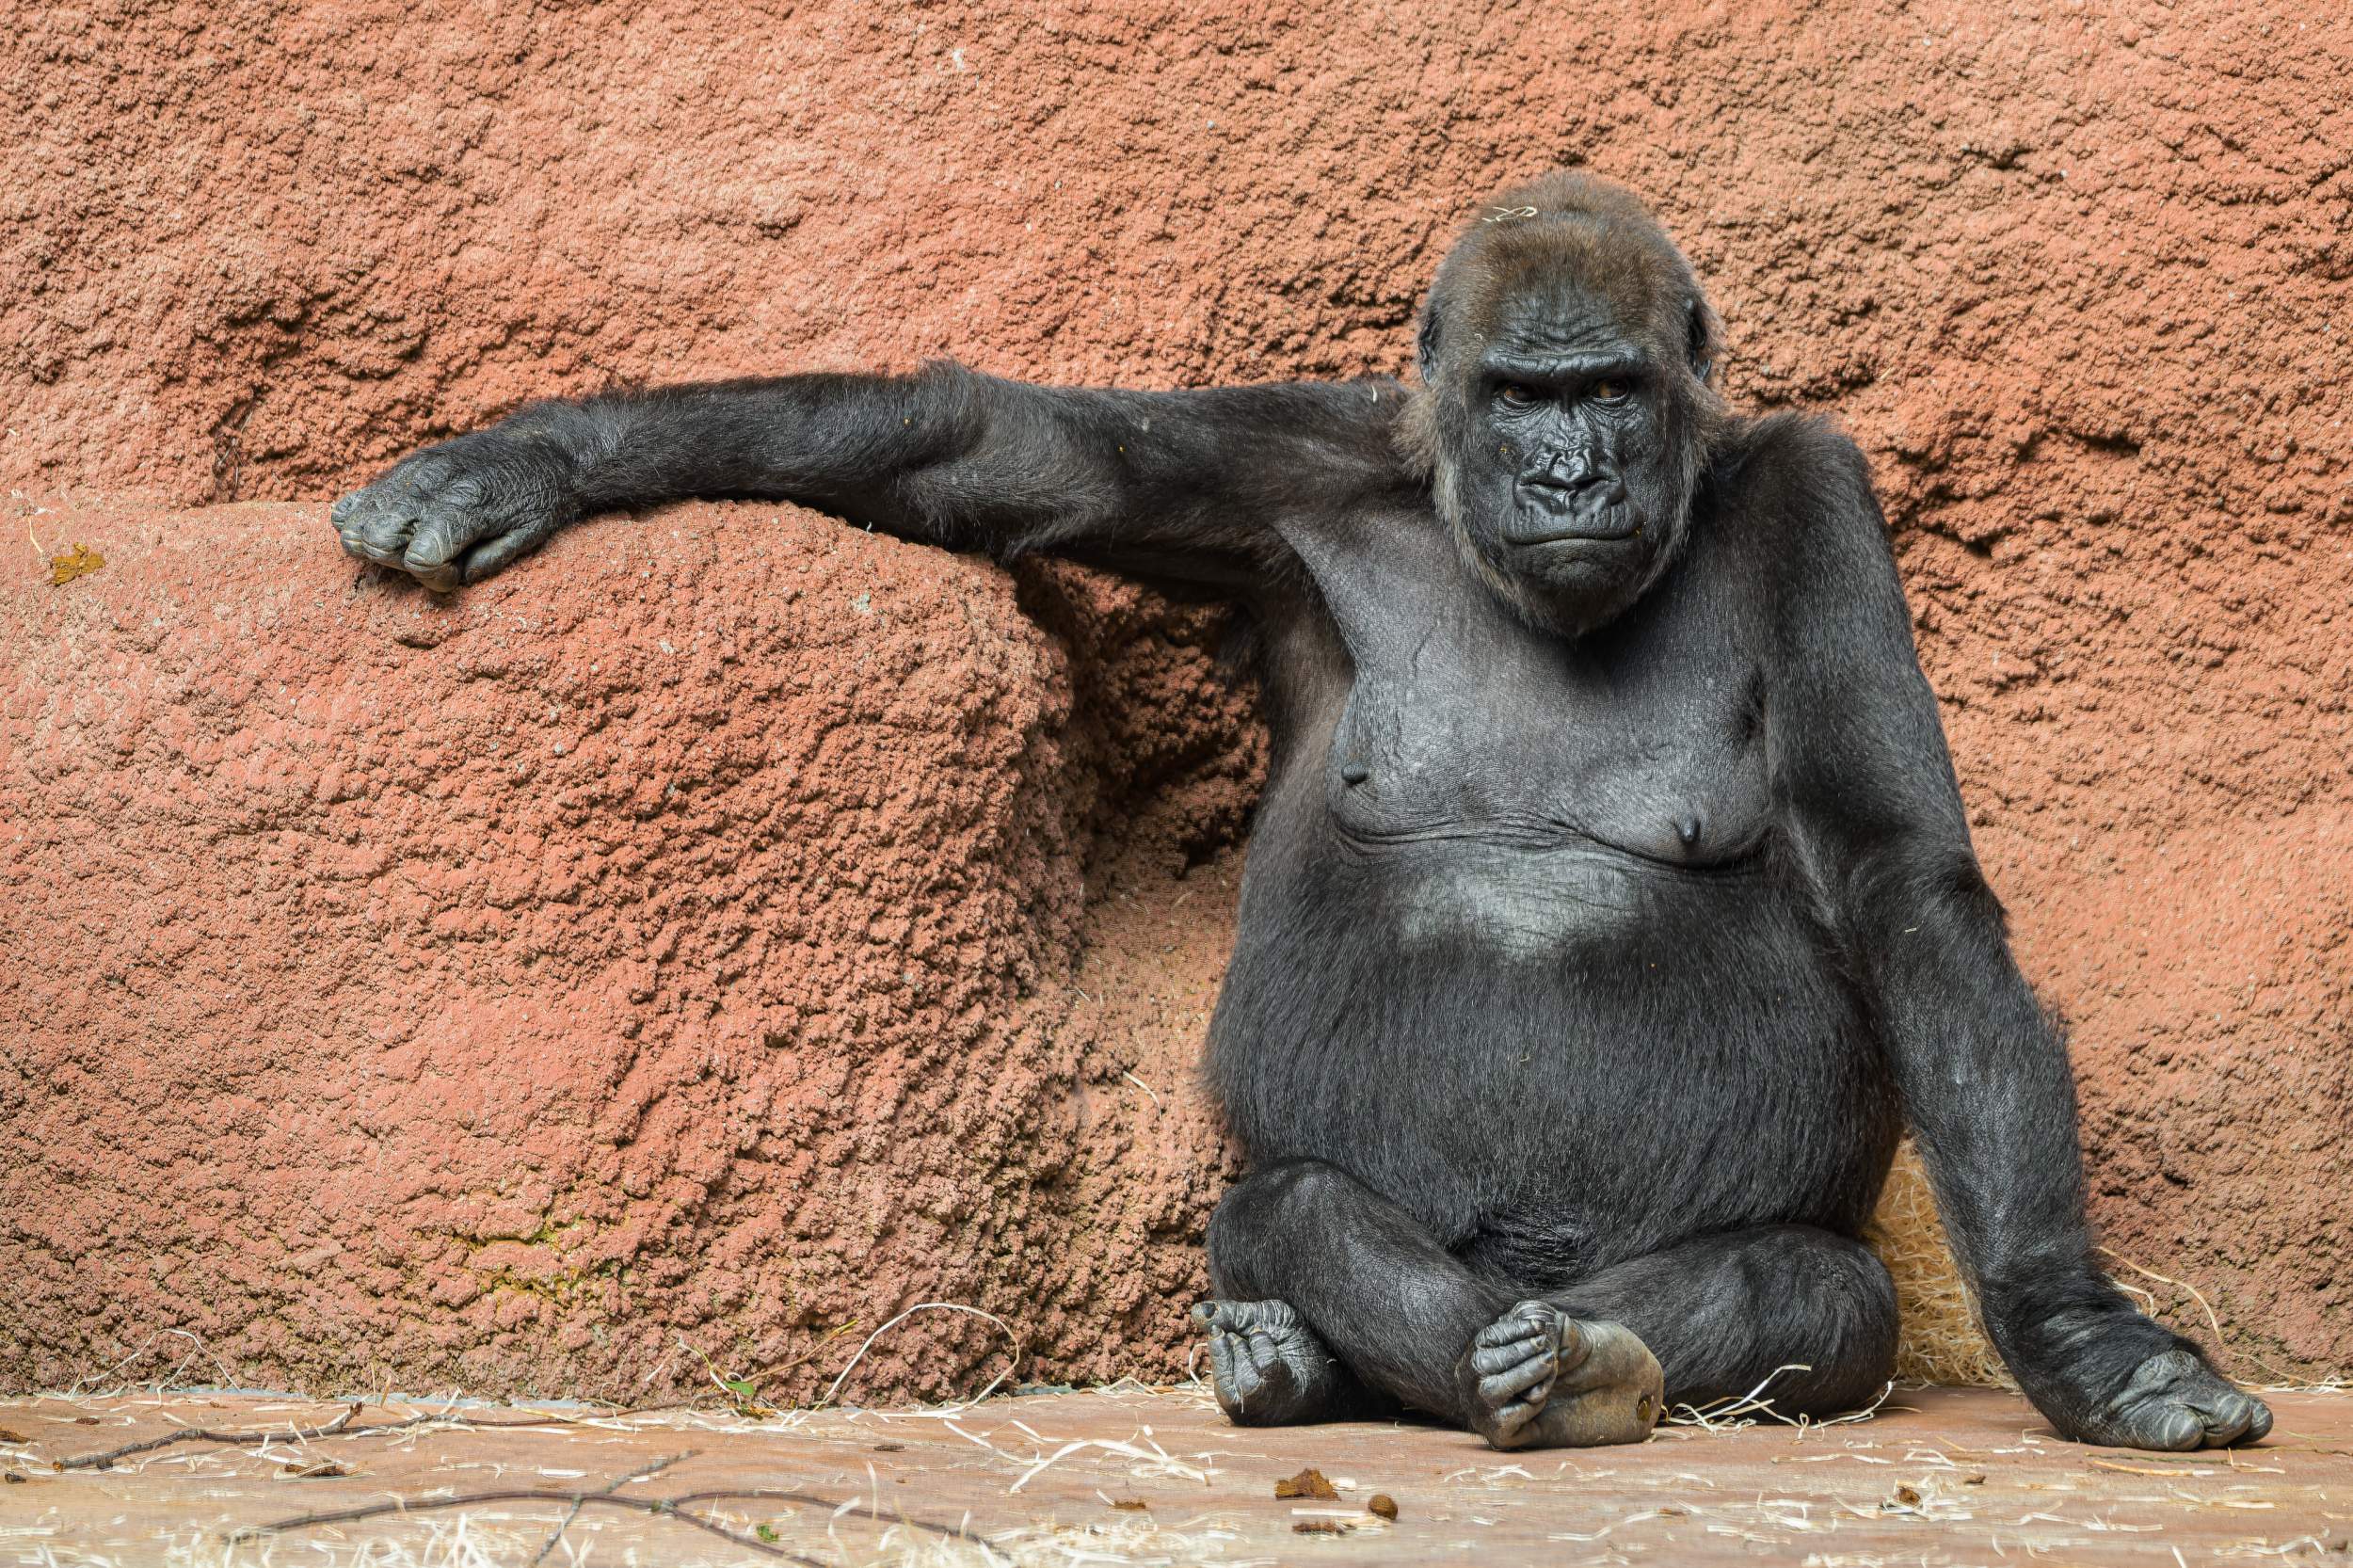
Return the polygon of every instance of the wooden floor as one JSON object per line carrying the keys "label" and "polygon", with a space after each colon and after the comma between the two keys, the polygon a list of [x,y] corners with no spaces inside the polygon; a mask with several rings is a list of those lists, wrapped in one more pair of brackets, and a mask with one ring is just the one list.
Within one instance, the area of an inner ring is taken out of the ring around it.
{"label": "wooden floor", "polygon": [[[685,1411],[623,1416],[486,1406],[370,1405],[361,1409],[267,1397],[176,1395],[0,1401],[0,1564],[508,1564],[965,1563],[1374,1564],[1785,1563],[1809,1565],[2353,1563],[2353,1395],[2276,1394],[2276,1432],[2255,1450],[2172,1457],[2061,1443],[2018,1399],[1984,1390],[1898,1391],[1871,1420],[1824,1428],[1665,1429],[1641,1448],[1512,1456],[1436,1428],[1375,1423],[1271,1431],[1231,1429],[1199,1391],[1130,1389],[998,1399],[955,1414],[871,1411],[747,1418]],[[280,1434],[262,1443],[180,1440],[90,1467],[55,1465],[192,1428]],[[1313,1467],[1337,1496],[1277,1498],[1276,1482]],[[1368,1511],[1376,1493],[1395,1501],[1394,1523]],[[373,1518],[289,1523],[369,1507]],[[293,1435],[343,1418],[328,1435]]]}

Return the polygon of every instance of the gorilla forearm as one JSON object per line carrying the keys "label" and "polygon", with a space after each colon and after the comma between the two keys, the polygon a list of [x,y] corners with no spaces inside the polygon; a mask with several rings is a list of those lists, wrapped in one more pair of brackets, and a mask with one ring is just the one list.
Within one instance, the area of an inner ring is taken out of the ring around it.
{"label": "gorilla forearm", "polygon": [[2242,1399],[2214,1377],[2190,1343],[2137,1311],[2091,1259],[2073,1081],[2064,1046],[2010,956],[2000,906],[1965,845],[1918,844],[1881,856],[1859,879],[1855,929],[1875,931],[1869,979],[1890,1066],[1922,1145],[1949,1240],[1977,1294],[1985,1329],[2026,1394],[2061,1432],[2091,1440],[2172,1447],[2195,1434],[2158,1396],[2203,1388],[2198,1398]]}

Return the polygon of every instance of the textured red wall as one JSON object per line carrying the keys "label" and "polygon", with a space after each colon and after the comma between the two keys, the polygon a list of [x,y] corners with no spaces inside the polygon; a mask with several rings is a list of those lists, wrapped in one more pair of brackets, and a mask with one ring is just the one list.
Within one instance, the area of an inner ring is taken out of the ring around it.
{"label": "textured red wall", "polygon": [[[843,1319],[947,1296],[1021,1319],[1056,1376],[1169,1364],[1218,1145],[1184,1079],[1230,922],[1230,856],[1257,742],[1209,674],[1208,626],[1067,573],[1027,580],[749,506],[598,524],[452,607],[347,572],[314,507],[157,508],[328,495],[409,446],[536,393],[632,379],[960,359],[1004,374],[1152,386],[1403,368],[1412,309],[1449,233],[1488,189],[1555,163],[1582,162],[1653,197],[1728,319],[1736,401],[1832,412],[1871,451],[1983,849],[2036,982],[2073,1017],[2100,1222],[2121,1254],[2205,1291],[2260,1366],[2310,1370],[2353,1360],[2347,1090],[2353,1080],[2353,523],[2343,302],[2353,265],[2353,23],[2325,5],[1356,5],[1310,13],[984,4],[949,8],[114,5],[28,10],[0,52],[12,121],[0,234],[0,467],[19,532],[107,551],[99,576],[50,590],[29,544],[1,588],[0,1384],[70,1380],[163,1326],[195,1326],[248,1379],[397,1377],[631,1396],[683,1376],[677,1335],[738,1367],[791,1360]],[[989,1336],[965,1319],[895,1336],[869,1391],[968,1387]]]}

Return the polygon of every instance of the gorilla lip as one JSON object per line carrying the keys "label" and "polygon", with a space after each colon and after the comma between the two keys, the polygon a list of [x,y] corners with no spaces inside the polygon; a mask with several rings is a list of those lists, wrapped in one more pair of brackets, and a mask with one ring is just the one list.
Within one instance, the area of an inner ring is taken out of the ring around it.
{"label": "gorilla lip", "polygon": [[1578,542],[1615,542],[1630,538],[1639,532],[1639,524],[1631,508],[1617,503],[1592,508],[1581,516],[1572,512],[1566,492],[1561,487],[1522,482],[1516,487],[1523,503],[1523,523],[1527,513],[1539,513],[1544,520],[1533,530],[1507,527],[1500,531],[1508,543],[1519,548]]}

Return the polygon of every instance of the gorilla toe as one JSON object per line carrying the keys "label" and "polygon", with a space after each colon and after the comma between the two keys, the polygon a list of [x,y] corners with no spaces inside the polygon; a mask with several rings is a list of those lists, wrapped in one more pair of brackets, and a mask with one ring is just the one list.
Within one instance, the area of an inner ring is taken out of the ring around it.
{"label": "gorilla toe", "polygon": [[1523,1302],[1474,1336],[1458,1371],[1469,1425],[1497,1448],[1605,1446],[1643,1441],[1663,1413],[1663,1375],[1655,1356],[1633,1331],[1617,1322],[1572,1320],[1545,1301]]}

